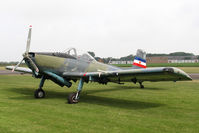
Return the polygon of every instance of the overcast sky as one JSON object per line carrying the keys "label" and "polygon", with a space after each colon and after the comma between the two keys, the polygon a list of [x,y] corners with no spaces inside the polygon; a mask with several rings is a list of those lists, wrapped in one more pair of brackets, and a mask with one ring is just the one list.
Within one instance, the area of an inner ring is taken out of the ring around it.
{"label": "overcast sky", "polygon": [[199,0],[97,0],[19,0],[7,0],[5,1],[1,1],[0,8],[0,61],[18,61],[22,59],[22,54],[25,50],[28,32],[28,28],[30,24],[33,26],[31,46],[31,51],[53,51],[51,52],[60,51],[60,52],[70,47],[74,47],[86,51],[94,51],[97,56],[104,57],[119,57],[131,54],[135,54],[137,49],[141,48],[142,49],[149,53],[168,53],[177,51],[181,51],[193,53],[199,55]]}

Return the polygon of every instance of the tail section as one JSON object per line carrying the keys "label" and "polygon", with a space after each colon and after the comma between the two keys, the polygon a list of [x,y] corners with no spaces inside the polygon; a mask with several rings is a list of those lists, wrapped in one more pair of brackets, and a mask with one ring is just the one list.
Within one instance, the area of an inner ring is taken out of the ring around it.
{"label": "tail section", "polygon": [[138,49],[136,55],[134,59],[133,66],[133,68],[137,69],[140,68],[146,68],[146,52],[140,49]]}

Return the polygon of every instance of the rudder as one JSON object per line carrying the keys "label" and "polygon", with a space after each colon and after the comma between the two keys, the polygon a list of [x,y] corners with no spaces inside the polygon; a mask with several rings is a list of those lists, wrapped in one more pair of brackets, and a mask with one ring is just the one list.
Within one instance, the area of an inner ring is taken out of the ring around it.
{"label": "rudder", "polygon": [[146,52],[140,49],[138,49],[135,57],[133,63],[133,68],[137,69],[140,68],[146,68]]}

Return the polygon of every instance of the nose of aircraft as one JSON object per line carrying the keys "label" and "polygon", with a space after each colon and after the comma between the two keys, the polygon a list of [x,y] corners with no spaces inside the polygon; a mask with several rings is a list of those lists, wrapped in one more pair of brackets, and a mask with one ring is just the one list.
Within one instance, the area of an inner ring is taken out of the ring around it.
{"label": "nose of aircraft", "polygon": [[182,74],[184,79],[187,80],[192,80],[192,79],[189,75],[185,73],[186,74]]}
{"label": "nose of aircraft", "polygon": [[192,80],[192,78],[186,73],[180,69],[176,68],[172,68],[174,69],[174,73],[178,74],[179,76],[179,80]]}

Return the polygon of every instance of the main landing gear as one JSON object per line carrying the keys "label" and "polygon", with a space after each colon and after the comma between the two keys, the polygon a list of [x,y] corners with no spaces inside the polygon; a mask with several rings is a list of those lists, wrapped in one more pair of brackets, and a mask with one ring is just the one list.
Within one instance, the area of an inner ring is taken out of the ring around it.
{"label": "main landing gear", "polygon": [[44,98],[45,96],[45,92],[42,88],[46,79],[44,76],[42,76],[39,87],[36,91],[35,89],[34,97],[35,95],[35,98]]}
{"label": "main landing gear", "polygon": [[[82,89],[84,83],[84,79],[82,77],[79,82],[78,89],[77,87],[77,92],[76,92],[69,94],[68,98],[68,102],[69,104],[73,104],[78,103],[79,97],[80,97],[80,93]],[[42,76],[39,87],[36,91],[35,89],[35,95],[34,93],[35,98],[44,98],[45,96],[45,92],[42,88],[46,79],[44,76]]]}
{"label": "main landing gear", "polygon": [[80,97],[80,93],[82,89],[84,82],[85,81],[81,78],[79,82],[78,89],[77,87],[77,92],[76,92],[69,94],[68,98],[68,102],[69,104],[73,104],[78,103],[79,97]]}
{"label": "main landing gear", "polygon": [[139,82],[140,86],[140,88],[144,88],[144,84],[143,86],[142,82]]}
{"label": "main landing gear", "polygon": [[143,83],[142,85],[143,81],[137,81],[137,79],[135,78],[130,80],[135,84],[138,82],[140,84],[140,88],[144,88],[144,87]]}

